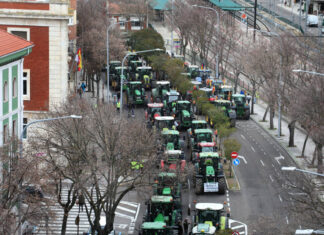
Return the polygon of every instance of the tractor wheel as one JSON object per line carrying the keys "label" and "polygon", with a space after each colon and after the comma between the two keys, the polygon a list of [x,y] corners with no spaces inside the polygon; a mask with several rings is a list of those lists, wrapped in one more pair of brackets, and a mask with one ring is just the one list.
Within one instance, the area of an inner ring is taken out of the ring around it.
{"label": "tractor wheel", "polygon": [[250,112],[251,111],[247,110],[245,112],[245,119],[248,120],[249,120],[250,116]]}
{"label": "tractor wheel", "polygon": [[201,178],[196,178],[195,191],[196,194],[199,195],[197,194],[202,194],[203,192],[203,179]]}
{"label": "tractor wheel", "polygon": [[226,185],[225,178],[219,178],[218,183],[219,190],[219,194],[225,194],[226,189]]}

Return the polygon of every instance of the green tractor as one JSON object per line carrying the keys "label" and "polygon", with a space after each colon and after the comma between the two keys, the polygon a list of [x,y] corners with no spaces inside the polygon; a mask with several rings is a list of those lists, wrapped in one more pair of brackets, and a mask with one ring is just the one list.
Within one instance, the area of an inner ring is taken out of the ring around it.
{"label": "green tractor", "polygon": [[180,203],[176,206],[180,208],[181,208],[181,187],[182,189],[181,183],[179,183],[177,175],[175,172],[160,172],[154,182],[153,187],[153,195],[171,196]]}
{"label": "green tractor", "polygon": [[[157,230],[161,230],[165,233],[157,233],[160,234],[176,234],[179,229],[178,225],[178,221],[182,221],[182,216],[181,205],[178,205],[178,202],[171,196],[157,195],[153,195],[147,204],[147,209],[145,215],[143,219],[144,223],[142,225],[142,231],[146,226],[147,234],[157,234],[152,228],[148,229],[148,227],[152,227],[154,225],[158,225],[152,223],[161,223],[161,226],[156,226]],[[162,227],[166,229],[163,231]]]}
{"label": "green tractor", "polygon": [[206,97],[207,97],[209,101],[212,101],[216,99],[216,95],[215,97],[214,92],[212,88],[204,87],[203,88],[199,88],[199,90],[204,92]]}
{"label": "green tractor", "polygon": [[210,77],[211,73],[211,70],[209,69],[199,69],[198,72],[198,78],[199,76],[202,80],[202,83],[205,84],[206,84],[206,80]]}
{"label": "green tractor", "polygon": [[166,150],[165,153],[166,158],[161,160],[161,163],[160,161],[162,171],[166,170],[177,171],[177,170],[184,171],[184,169],[186,165],[186,161],[184,155],[184,153],[180,150]]}
{"label": "green tractor", "polygon": [[140,235],[167,235],[172,234],[170,230],[167,227],[166,223],[162,222],[144,222],[141,226],[141,230]]}
{"label": "green tractor", "polygon": [[196,129],[207,129],[208,127],[208,123],[204,120],[193,120],[191,124],[191,129],[190,127],[187,131],[187,145],[188,149],[190,147],[190,143],[193,133]]}
{"label": "green tractor", "polygon": [[174,126],[174,120],[175,120],[173,116],[155,116],[154,119],[154,127],[158,130],[171,130]]}
{"label": "green tractor", "polygon": [[155,117],[157,117],[162,116],[164,112],[163,107],[164,107],[163,103],[148,103],[147,106],[147,108],[145,112],[145,119],[150,121],[150,122],[154,123]]}
{"label": "green tractor", "polygon": [[212,142],[216,143],[216,139],[211,129],[195,129],[190,139],[190,155],[192,155],[194,151],[198,149],[198,144],[204,142]]}
{"label": "green tractor", "polygon": [[195,210],[194,221],[193,225],[192,234],[216,234],[216,231],[225,230],[229,228],[229,221],[230,219],[228,217],[224,216],[224,205],[219,203],[197,203],[195,206]]}
{"label": "green tractor", "polygon": [[232,99],[232,95],[234,90],[232,86],[228,85],[222,85],[221,84],[220,89],[217,94],[218,99],[228,100],[231,101]]}
{"label": "green tractor", "polygon": [[199,74],[199,66],[195,65],[188,65],[187,68],[187,73],[191,74],[189,75],[191,79],[195,79]]}
{"label": "green tractor", "polygon": [[214,152],[201,152],[198,159],[195,164],[195,169],[194,186],[196,194],[200,194],[208,192],[217,192],[224,195],[226,189],[225,176],[224,178],[223,168],[218,153]]}
{"label": "green tractor", "polygon": [[138,81],[132,81],[127,83],[126,94],[126,103],[127,105],[131,105],[136,104],[134,105],[139,105],[147,103],[146,97],[145,94],[145,90],[142,86],[142,83]]}
{"label": "green tractor", "polygon": [[112,88],[116,91],[118,91],[120,88],[121,79],[122,75],[122,68],[123,70],[123,90],[126,90],[127,84],[126,86],[126,82],[128,78],[128,69],[130,68],[124,66],[124,67],[115,67],[116,73],[113,78],[112,83]]}
{"label": "green tractor", "polygon": [[183,146],[183,142],[180,138],[179,132],[176,130],[163,130],[162,132],[163,144],[166,150],[181,150]]}
{"label": "green tractor", "polygon": [[250,116],[250,105],[249,105],[245,95],[241,94],[234,94],[232,95],[233,103],[233,107],[232,107],[236,112],[237,118],[249,120]]}
{"label": "green tractor", "polygon": [[151,89],[152,85],[153,74],[152,71],[152,67],[146,66],[140,66],[142,67],[137,67],[138,79],[140,81],[143,83],[145,89]]}
{"label": "green tractor", "polygon": [[166,112],[167,115],[175,114],[176,112],[176,103],[179,99],[180,95],[176,90],[170,90],[170,91],[165,93],[165,94],[162,98],[162,99]]}
{"label": "green tractor", "polygon": [[156,87],[152,89],[152,94],[151,94],[153,102],[158,102],[156,103],[162,102],[162,99],[165,94],[170,91],[170,82],[168,81],[157,81],[156,83]]}
{"label": "green tractor", "polygon": [[213,103],[216,107],[220,107],[223,110],[225,114],[230,120],[230,125],[231,127],[235,127],[236,123],[236,112],[233,108],[232,110],[232,105],[231,101],[227,100],[223,100],[222,99],[218,100],[211,101],[212,105]]}
{"label": "green tractor", "polygon": [[112,82],[112,81],[114,77],[117,74],[116,67],[120,67],[121,66],[121,62],[119,61],[110,61],[109,66],[109,75],[112,79],[111,78],[109,82],[111,86]]}
{"label": "green tractor", "polygon": [[197,144],[198,148],[193,150],[190,161],[197,162],[201,153],[210,152],[217,152],[218,150],[217,144],[214,142],[202,142]]}
{"label": "green tractor", "polygon": [[184,100],[178,100],[176,103],[176,110],[175,117],[178,122],[179,126],[177,127],[180,129],[186,129],[190,128],[192,120],[194,119],[194,116],[190,101]]}
{"label": "green tractor", "polygon": [[143,62],[139,60],[138,61],[134,60],[132,62],[131,60],[129,65],[130,69],[130,79],[133,81],[138,81],[138,79],[137,68],[142,66]]}

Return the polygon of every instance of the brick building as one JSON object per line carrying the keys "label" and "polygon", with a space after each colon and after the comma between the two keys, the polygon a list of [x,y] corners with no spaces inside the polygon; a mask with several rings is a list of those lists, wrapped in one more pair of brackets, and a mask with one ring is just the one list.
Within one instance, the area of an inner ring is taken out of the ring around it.
{"label": "brick building", "polygon": [[23,91],[24,105],[24,123],[26,123],[40,114],[49,110],[54,104],[59,104],[67,98],[68,86],[67,82],[68,78],[68,29],[69,19],[73,15],[68,13],[70,0],[0,0],[0,28],[34,43],[34,47],[32,53],[25,59],[23,75],[24,85]]}

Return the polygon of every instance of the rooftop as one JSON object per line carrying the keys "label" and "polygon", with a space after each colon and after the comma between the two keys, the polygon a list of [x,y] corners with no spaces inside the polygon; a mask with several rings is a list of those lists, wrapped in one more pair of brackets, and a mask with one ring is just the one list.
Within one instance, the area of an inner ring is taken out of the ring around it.
{"label": "rooftop", "polygon": [[33,43],[28,41],[24,39],[9,33],[3,30],[0,30],[0,57],[1,57],[20,51],[23,49],[31,48],[33,45]]}

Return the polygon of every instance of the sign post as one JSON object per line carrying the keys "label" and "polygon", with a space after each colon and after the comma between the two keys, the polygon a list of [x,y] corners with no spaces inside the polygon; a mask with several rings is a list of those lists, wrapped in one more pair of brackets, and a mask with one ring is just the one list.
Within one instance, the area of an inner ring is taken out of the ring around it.
{"label": "sign post", "polygon": [[231,158],[234,159],[236,159],[238,157],[238,153],[236,152],[232,152],[231,154]]}

